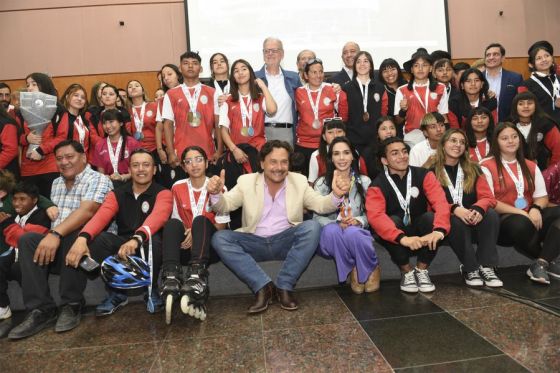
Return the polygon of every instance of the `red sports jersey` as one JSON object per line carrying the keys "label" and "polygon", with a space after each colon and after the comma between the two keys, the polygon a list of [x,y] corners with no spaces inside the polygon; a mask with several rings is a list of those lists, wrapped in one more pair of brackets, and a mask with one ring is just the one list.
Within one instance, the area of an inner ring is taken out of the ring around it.
{"label": "red sports jersey", "polygon": [[[23,133],[20,137],[20,143],[22,146],[21,164],[20,168],[22,177],[58,172],[54,155],[52,151],[45,154],[41,160],[37,161],[29,159],[26,155],[30,145],[27,141],[27,136],[30,132],[27,122],[24,122]],[[44,141],[49,141],[53,135],[52,128],[51,128],[50,135],[44,132],[42,137]],[[51,127],[49,124],[47,128]]]}
{"label": "red sports jersey", "polygon": [[[190,200],[188,184],[186,179],[176,181],[172,188],[173,202],[173,207],[172,218],[181,220],[186,228],[191,228],[193,219],[194,219]],[[225,223],[230,222],[229,215],[216,215],[209,207],[209,195],[207,192],[201,214],[206,217],[214,224],[219,223]],[[193,194],[194,200],[198,204],[202,190],[197,191],[195,190]]]}
{"label": "red sports jersey", "polygon": [[[155,134],[156,127],[157,103],[155,102],[150,102],[145,104],[143,119],[142,116],[142,106],[136,107],[131,107],[129,111],[131,120],[127,129],[129,133],[135,136],[137,129],[136,125],[141,126],[135,122],[137,118],[143,122],[142,129],[142,135],[143,137],[140,142],[142,147],[151,152],[156,149]],[[136,116],[134,113],[135,110]]]}
{"label": "red sports jersey", "polygon": [[[228,105],[229,133],[230,137],[234,144],[238,145],[239,144],[246,143],[260,150],[266,141],[264,126],[265,115],[264,100],[262,93],[256,101],[251,100],[252,114],[252,124],[254,135],[252,136],[246,136],[241,133],[243,126],[241,108],[240,102],[233,102],[230,95],[225,103]],[[247,106],[248,98],[242,98]],[[248,111],[251,108],[247,107]],[[248,128],[248,123],[245,124]]]}
{"label": "red sports jersey", "polygon": [[[403,97],[408,100],[408,108],[406,112],[405,133],[420,128],[420,124],[422,119],[426,113],[439,112],[442,114],[447,114],[448,110],[446,89],[444,85],[438,82],[435,91],[431,92],[428,85],[422,86],[413,85],[413,90],[409,90],[407,85],[404,85],[398,88],[395,100],[394,114],[397,115],[400,109],[400,103]],[[426,92],[427,94],[427,108],[425,104]]]}
{"label": "red sports jersey", "polygon": [[[481,166],[489,170],[492,176],[492,186],[496,200],[515,207],[515,201],[517,198],[517,193],[514,181],[512,179],[506,170],[502,168],[503,186],[500,182],[495,158],[488,158],[481,162]],[[527,202],[527,206],[524,210],[528,210],[533,203],[533,191],[529,191],[527,179],[524,176],[524,197]],[[535,174],[537,166],[534,162],[527,160],[525,161],[534,180],[535,180]],[[517,177],[517,163],[509,164],[509,166],[515,176]]]}
{"label": "red sports jersey", "polygon": [[[318,104],[318,114],[320,125],[317,129],[312,127],[315,117],[307,92],[306,87],[300,87],[296,89],[295,94],[296,106],[299,116],[296,132],[298,145],[307,148],[317,149],[319,146],[324,118],[341,117],[345,123],[348,119],[348,106],[346,92],[340,91],[337,96],[334,92],[332,86],[325,84],[322,89],[320,98]],[[318,91],[311,91],[311,98],[314,103],[317,99]],[[334,114],[336,109],[338,115]]]}
{"label": "red sports jersey", "polygon": [[[183,87],[190,90],[192,95],[194,95],[194,87],[188,89],[184,83],[167,91],[166,96],[169,100],[173,114],[173,118],[166,118],[166,114],[162,111],[162,118],[165,119],[173,120],[175,129],[174,136],[174,147],[176,154],[180,157],[185,148],[195,145],[202,147],[207,154],[208,158],[212,158],[215,151],[215,147],[213,137],[213,133],[215,121],[214,112],[214,88],[205,85],[201,85],[201,92],[197,103],[196,110],[201,116],[201,124],[197,127],[192,127],[188,122],[188,115],[190,111],[190,106],[186,97],[183,91]],[[163,110],[165,112],[165,101]]]}

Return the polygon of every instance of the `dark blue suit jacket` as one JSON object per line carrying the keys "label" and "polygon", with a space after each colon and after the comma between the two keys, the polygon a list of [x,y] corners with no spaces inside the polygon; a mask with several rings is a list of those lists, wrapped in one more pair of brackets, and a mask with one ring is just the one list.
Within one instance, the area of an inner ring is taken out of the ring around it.
{"label": "dark blue suit jacket", "polygon": [[508,70],[502,69],[501,89],[500,92],[498,110],[498,118],[500,122],[506,120],[510,116],[511,110],[512,101],[514,97],[517,93],[517,89],[523,81],[523,77],[519,74]]}
{"label": "dark blue suit jacket", "polygon": [[[294,131],[294,137],[295,135],[295,127],[298,121],[298,116],[296,108],[295,97],[295,90],[302,85],[298,73],[292,71],[288,71],[281,68],[282,73],[284,77],[284,81],[286,90],[290,97],[292,101],[292,108],[293,116],[292,127]],[[268,82],[266,78],[265,69],[265,65],[261,69],[255,72],[256,77],[262,79],[268,87]]]}

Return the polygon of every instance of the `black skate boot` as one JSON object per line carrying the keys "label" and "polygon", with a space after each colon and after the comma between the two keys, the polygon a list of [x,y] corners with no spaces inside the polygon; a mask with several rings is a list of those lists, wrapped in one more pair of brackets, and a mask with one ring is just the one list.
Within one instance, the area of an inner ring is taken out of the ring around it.
{"label": "black skate boot", "polygon": [[181,301],[181,308],[182,312],[202,321],[206,319],[207,313],[206,302],[209,296],[208,277],[208,272],[205,265],[201,264],[193,264],[188,266],[181,291],[182,296]]}
{"label": "black skate boot", "polygon": [[172,316],[172,310],[174,301],[178,299],[181,293],[182,278],[181,273],[182,275],[181,267],[175,264],[169,265],[164,265],[162,269],[162,273],[161,277],[162,281],[162,285],[160,286],[162,297],[165,302],[165,310],[166,324],[170,325]]}

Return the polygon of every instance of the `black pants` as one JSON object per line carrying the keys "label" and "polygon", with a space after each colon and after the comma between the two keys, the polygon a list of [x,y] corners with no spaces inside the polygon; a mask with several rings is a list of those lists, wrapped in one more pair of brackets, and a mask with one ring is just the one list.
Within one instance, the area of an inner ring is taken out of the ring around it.
{"label": "black pants", "polygon": [[22,274],[22,286],[24,305],[28,311],[39,308],[40,309],[47,310],[56,308],[56,304],[51,295],[48,280],[49,273],[60,273],[59,290],[63,304],[81,302],[83,298],[82,294],[75,299],[71,296],[76,293],[73,288],[74,284],[71,279],[71,275],[76,269],[64,265],[66,255],[74,242],[79,232],[76,231],[69,234],[62,239],[59,247],[56,252],[55,259],[50,265],[41,266],[33,262],[33,258],[36,249],[40,242],[45,236],[37,233],[27,233],[20,237],[18,244],[19,250],[19,261]]}
{"label": "black pants", "polygon": [[557,258],[560,253],[560,206],[544,208],[542,214],[543,225],[541,230],[537,231],[530,219],[522,215],[514,214],[505,214],[501,216],[501,222],[498,243],[504,246],[512,246],[520,253],[532,259],[541,258],[547,261],[551,261]]}
{"label": "black pants", "polygon": [[[475,226],[466,225],[462,220],[455,216],[451,216],[451,230],[446,240],[460,261],[464,266],[465,272],[471,272],[478,269],[480,265],[487,267],[496,267],[498,264],[498,256],[496,247],[500,226],[499,216],[493,209],[489,209],[480,223]],[[473,245],[473,239],[477,244],[477,250]]]}
{"label": "black pants", "polygon": [[8,285],[8,281],[17,281],[21,286],[21,272],[19,262],[15,262],[15,251],[12,251],[10,254],[0,257],[0,307],[7,307],[10,303],[9,298],[7,294]]}
{"label": "black pants", "polygon": [[181,249],[180,245],[183,241],[185,237],[185,229],[182,221],[175,219],[171,219],[165,224],[163,232],[163,265],[165,266],[169,265],[208,264],[214,263],[219,261],[219,257],[211,246],[211,237],[216,232],[216,228],[209,219],[203,216],[198,216],[193,220],[192,229],[192,247],[189,249]]}
{"label": "black pants", "polygon": [[[392,260],[400,267],[409,264],[411,256],[417,256],[418,263],[422,263],[428,265],[433,261],[437,253],[437,250],[431,250],[426,246],[423,247],[417,250],[412,250],[409,248],[396,243],[389,242],[384,240],[380,240],[380,243],[386,248],[390,255]],[[423,236],[432,232],[433,230],[433,222],[434,216],[433,212],[427,212],[412,220],[412,224],[405,226],[401,218],[396,216],[390,216],[396,226],[404,232],[406,236]]]}
{"label": "black pants", "polygon": [[56,172],[54,173],[48,173],[22,177],[22,181],[28,182],[37,186],[39,190],[40,194],[47,198],[51,199],[51,194],[52,184],[54,180],[60,176],[60,173]]}
{"label": "black pants", "polygon": [[[103,232],[90,242],[89,246],[91,257],[99,263],[100,263],[108,257],[116,254],[120,248],[120,246],[129,240],[129,237],[119,236],[115,234],[107,232]],[[162,262],[162,243],[161,234],[156,234],[152,236],[153,272],[153,278],[152,282],[155,289],[157,286],[157,280]],[[77,282],[80,289],[79,293],[82,294],[87,284],[87,273],[81,270],[76,270],[74,280]],[[149,242],[145,241],[142,248],[146,262],[148,262],[149,252]],[[141,257],[140,249],[134,255]],[[115,289],[110,290],[120,292],[122,290]],[[77,293],[73,296],[77,297]]]}
{"label": "black pants", "polygon": [[309,174],[309,165],[312,153],[318,149],[316,148],[308,148],[297,145],[295,145],[294,151],[300,153],[304,156],[305,160],[303,167],[302,174],[303,174],[307,177]]}

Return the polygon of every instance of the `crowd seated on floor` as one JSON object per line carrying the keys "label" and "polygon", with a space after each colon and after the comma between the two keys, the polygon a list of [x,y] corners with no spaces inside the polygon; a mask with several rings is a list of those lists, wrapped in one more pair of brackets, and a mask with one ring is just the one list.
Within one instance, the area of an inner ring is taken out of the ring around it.
{"label": "crowd seated on floor", "polygon": [[[281,40],[270,37],[263,41],[263,67],[257,71],[243,58],[230,63],[223,53],[215,53],[209,60],[212,78],[207,84],[200,83],[201,57],[190,50],[179,57],[179,65],[165,64],[157,74],[162,85],[151,102],[141,83],[132,76],[125,89],[100,81],[90,92],[75,82],[60,95],[50,77],[37,71],[26,76],[26,91],[15,97],[7,84],[0,82],[0,337],[23,339],[54,326],[55,332],[66,332],[78,327],[85,302],[84,292],[89,280],[101,276],[106,286],[106,297],[96,308],[96,316],[107,316],[128,304],[128,289],[142,288],[148,313],[164,311],[167,324],[171,323],[174,304],[188,316],[204,321],[208,315],[209,266],[220,261],[256,295],[247,312],[259,315],[274,301],[287,311],[298,310],[295,286],[315,254],[335,261],[337,279],[358,295],[379,290],[382,267],[397,266],[401,274],[400,288],[404,293],[435,292],[436,286],[430,277],[430,266],[442,245],[450,246],[461,264],[458,269],[466,286],[500,288],[498,245],[511,247],[531,260],[526,273],[531,280],[544,286],[559,278],[560,201],[560,84],[550,42],[537,41],[528,49],[529,80],[502,67],[506,50],[497,42],[484,48],[484,65],[477,68],[453,62],[449,53],[418,48],[402,66],[392,58],[382,61],[376,78],[372,55],[351,41],[342,46],[343,69],[326,81],[322,61],[309,49],[298,55],[298,73],[281,67],[284,52]],[[14,326],[7,289],[9,280],[20,283],[26,314],[22,322]],[[274,280],[258,263],[272,260],[283,262]],[[60,304],[51,295],[48,278],[53,273],[59,276]],[[381,263],[376,252],[378,244],[386,249],[393,263]]]}

